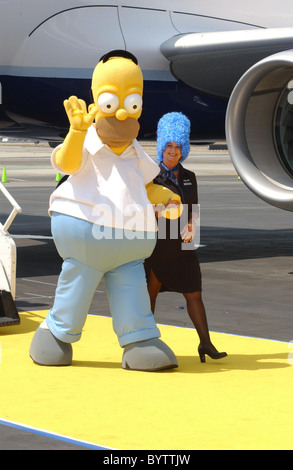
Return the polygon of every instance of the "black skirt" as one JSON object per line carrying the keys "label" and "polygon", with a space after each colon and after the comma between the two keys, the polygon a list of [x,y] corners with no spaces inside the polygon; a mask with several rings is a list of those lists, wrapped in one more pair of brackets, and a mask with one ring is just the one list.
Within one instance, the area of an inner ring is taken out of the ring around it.
{"label": "black skirt", "polygon": [[162,285],[161,292],[166,291],[185,293],[197,292],[202,290],[202,280],[200,267],[196,250],[181,250],[181,240],[162,240],[158,239],[154,250],[151,256],[145,260],[145,269],[147,280],[150,272],[152,270],[159,281]]}

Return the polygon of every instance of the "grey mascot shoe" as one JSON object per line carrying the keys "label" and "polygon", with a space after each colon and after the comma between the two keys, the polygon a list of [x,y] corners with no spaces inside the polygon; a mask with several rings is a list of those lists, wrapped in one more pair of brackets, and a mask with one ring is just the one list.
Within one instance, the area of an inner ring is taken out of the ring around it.
{"label": "grey mascot shoe", "polygon": [[72,346],[70,343],[66,343],[59,340],[53,335],[49,329],[39,328],[36,331],[32,340],[29,353],[32,360],[36,363],[40,365],[51,366],[66,366],[72,364]]}
{"label": "grey mascot shoe", "polygon": [[178,364],[176,357],[170,348],[165,343],[158,339],[156,338],[129,344],[125,346],[122,361],[122,368],[127,370],[150,371],[157,371],[166,369],[177,368]]}

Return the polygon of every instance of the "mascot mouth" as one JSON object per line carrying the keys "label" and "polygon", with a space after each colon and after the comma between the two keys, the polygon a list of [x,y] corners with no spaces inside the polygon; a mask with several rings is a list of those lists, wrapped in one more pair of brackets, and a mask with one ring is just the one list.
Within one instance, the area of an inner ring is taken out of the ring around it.
{"label": "mascot mouth", "polygon": [[125,120],[121,121],[114,116],[110,117],[104,117],[99,119],[96,123],[96,130],[98,135],[102,142],[112,147],[120,147],[128,143],[136,138],[138,134],[140,126],[137,120],[133,118],[129,117]]}

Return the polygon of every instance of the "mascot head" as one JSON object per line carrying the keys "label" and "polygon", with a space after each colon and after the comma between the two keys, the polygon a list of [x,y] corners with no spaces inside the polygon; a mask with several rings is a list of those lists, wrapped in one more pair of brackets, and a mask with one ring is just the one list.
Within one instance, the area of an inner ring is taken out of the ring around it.
{"label": "mascot head", "polygon": [[163,153],[165,149],[168,142],[175,142],[179,145],[181,145],[181,151],[182,155],[180,159],[180,162],[184,161],[187,157],[189,153],[190,149],[189,134],[190,136],[190,122],[188,118],[183,114],[179,112],[172,112],[166,114],[162,116],[158,123],[157,130],[157,161],[163,161]]}
{"label": "mascot head", "polygon": [[93,73],[91,89],[94,103],[98,110],[95,117],[97,133],[102,141],[108,145],[115,151],[123,150],[137,137],[139,130],[139,125],[138,120],[142,111],[143,79],[143,75],[135,57],[127,51],[116,50],[108,53],[101,58]]}

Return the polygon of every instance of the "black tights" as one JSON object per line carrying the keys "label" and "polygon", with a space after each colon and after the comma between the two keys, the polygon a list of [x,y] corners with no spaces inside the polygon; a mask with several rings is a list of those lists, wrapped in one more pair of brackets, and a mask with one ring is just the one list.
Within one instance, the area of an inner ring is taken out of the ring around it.
{"label": "black tights", "polygon": [[[216,351],[216,348],[212,345],[210,337],[209,332],[205,308],[202,300],[201,291],[189,293],[182,293],[185,298],[187,307],[188,314],[198,334],[200,341],[202,345]],[[151,269],[148,281],[148,290],[150,298],[152,312],[155,313],[155,306],[158,293],[159,294],[162,284],[157,278]]]}

